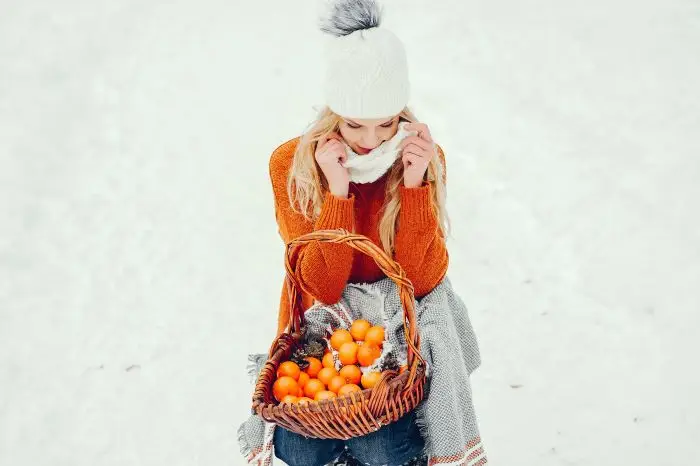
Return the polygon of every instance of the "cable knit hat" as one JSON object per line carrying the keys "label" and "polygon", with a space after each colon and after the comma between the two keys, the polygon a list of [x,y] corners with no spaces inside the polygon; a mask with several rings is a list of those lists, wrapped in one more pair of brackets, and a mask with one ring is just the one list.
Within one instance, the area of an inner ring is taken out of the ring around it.
{"label": "cable knit hat", "polygon": [[327,14],[321,18],[320,29],[331,36],[325,48],[325,59],[324,92],[326,104],[336,113],[344,117],[373,119],[393,116],[399,113],[407,104],[410,92],[407,59],[403,44],[395,34],[384,28],[379,27],[381,20],[381,12],[375,0],[331,0]]}

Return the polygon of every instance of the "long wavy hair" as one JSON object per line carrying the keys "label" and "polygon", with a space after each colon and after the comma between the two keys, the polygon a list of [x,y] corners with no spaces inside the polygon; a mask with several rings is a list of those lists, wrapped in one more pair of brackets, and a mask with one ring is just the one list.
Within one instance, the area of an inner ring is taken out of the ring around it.
{"label": "long wavy hair", "polygon": [[[296,149],[287,182],[287,190],[292,209],[301,214],[308,220],[313,221],[319,216],[325,192],[329,189],[322,171],[315,160],[315,153],[319,140],[333,132],[338,132],[342,117],[325,106],[319,111],[315,120],[304,132]],[[387,179],[384,203],[380,212],[379,233],[382,249],[391,257],[394,250],[395,235],[397,230],[399,214],[401,208],[399,188],[403,179],[403,163],[399,157],[389,170]],[[446,192],[444,170],[440,157],[436,156],[430,161],[426,174],[426,181],[432,185],[432,208],[438,219],[439,230],[444,238],[449,233],[450,225],[445,205]],[[409,108],[405,107],[400,114],[400,121],[419,122]]]}

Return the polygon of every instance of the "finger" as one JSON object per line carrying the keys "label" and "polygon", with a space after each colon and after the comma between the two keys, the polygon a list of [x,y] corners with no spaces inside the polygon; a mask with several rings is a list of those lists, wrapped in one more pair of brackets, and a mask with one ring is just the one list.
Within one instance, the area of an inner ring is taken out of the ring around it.
{"label": "finger", "polygon": [[340,164],[345,163],[347,160],[347,154],[345,150],[342,149],[337,152],[337,159]]}
{"label": "finger", "polygon": [[412,143],[406,146],[403,150],[409,152],[414,153],[421,157],[425,158],[429,158],[429,153],[423,148],[422,147]]}
{"label": "finger", "polygon": [[411,169],[425,172],[429,164],[426,159],[415,155],[415,154],[410,153],[406,155],[406,160],[404,166],[406,169],[406,163]]}
{"label": "finger", "polygon": [[341,143],[338,140],[334,139],[329,139],[326,144],[323,148],[323,154],[331,154],[336,153],[341,151],[342,149]]}
{"label": "finger", "polygon": [[399,147],[402,149],[406,146],[410,144],[415,144],[427,151],[430,151],[431,147],[431,143],[417,136],[411,136],[404,138],[401,142]]}
{"label": "finger", "polygon": [[427,126],[425,123],[419,122],[410,122],[405,125],[405,129],[413,131],[419,131],[423,129],[423,128]]}
{"label": "finger", "polygon": [[429,162],[432,158],[430,153],[421,147],[414,144],[408,144],[403,150],[408,153],[412,153],[416,155],[424,160]]}
{"label": "finger", "polygon": [[318,141],[318,148],[322,148],[323,147],[330,141],[337,140],[340,136],[335,132],[331,132],[321,136]]}
{"label": "finger", "polygon": [[402,155],[402,160],[404,164],[404,166],[408,165],[410,166],[419,165],[421,162],[422,158],[419,156],[411,152],[405,152],[403,156]]}
{"label": "finger", "polygon": [[327,144],[326,150],[324,152],[324,157],[334,160],[339,163],[344,163],[347,159],[347,154],[344,145],[339,141],[335,139],[331,139]]}
{"label": "finger", "polygon": [[329,144],[330,144],[329,148],[340,151],[344,153],[345,151],[345,147],[346,145],[344,139],[339,134],[335,133],[331,133],[329,136]]}
{"label": "finger", "polygon": [[328,135],[329,140],[330,139],[337,140],[340,142],[344,142],[344,140],[341,135],[336,132],[333,132]]}
{"label": "finger", "polygon": [[410,123],[405,126],[405,129],[409,131],[417,131],[420,138],[425,140],[429,142],[433,142],[431,134],[428,127],[425,123],[419,123]]}

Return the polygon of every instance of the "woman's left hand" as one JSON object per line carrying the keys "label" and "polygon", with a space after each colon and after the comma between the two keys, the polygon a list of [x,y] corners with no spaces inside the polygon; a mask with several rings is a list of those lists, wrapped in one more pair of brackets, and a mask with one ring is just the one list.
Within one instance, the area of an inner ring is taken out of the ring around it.
{"label": "woman's left hand", "polygon": [[403,139],[399,147],[402,155],[402,159],[404,170],[404,186],[408,188],[413,188],[421,186],[430,161],[437,155],[436,149],[429,130],[426,124],[422,123],[410,123],[405,126],[406,130],[419,132],[417,136],[410,136]]}

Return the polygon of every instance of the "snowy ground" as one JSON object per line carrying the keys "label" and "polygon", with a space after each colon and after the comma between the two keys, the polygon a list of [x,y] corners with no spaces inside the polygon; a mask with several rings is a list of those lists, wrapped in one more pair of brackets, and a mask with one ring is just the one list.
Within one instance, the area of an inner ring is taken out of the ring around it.
{"label": "snowy ground", "polygon": [[[234,430],[248,413],[251,387],[243,377],[246,353],[266,350],[273,336],[282,271],[282,246],[274,221],[267,167],[270,150],[305,128],[319,99],[319,45],[314,2],[150,1],[4,0],[0,9],[0,466],[242,465]],[[700,329],[700,136],[700,3],[682,0],[581,2],[539,1],[386,1],[386,24],[405,39],[411,64],[413,107],[445,149],[448,160],[448,204],[453,222],[450,275],[469,307],[483,353],[483,363],[473,380],[476,406],[491,462],[497,465],[688,465],[700,463],[700,378],[697,374]]]}

